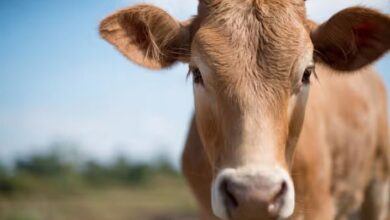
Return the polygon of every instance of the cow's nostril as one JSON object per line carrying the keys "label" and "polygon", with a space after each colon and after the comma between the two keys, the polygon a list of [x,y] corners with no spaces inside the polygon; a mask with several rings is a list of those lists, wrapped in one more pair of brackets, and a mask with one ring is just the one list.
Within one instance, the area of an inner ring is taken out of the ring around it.
{"label": "cow's nostril", "polygon": [[224,200],[225,205],[226,205],[228,210],[230,210],[229,212],[233,209],[237,208],[239,204],[237,199],[232,188],[233,187],[229,180],[226,179],[221,182],[221,184],[220,189],[222,193]]}
{"label": "cow's nostril", "polygon": [[283,181],[280,188],[279,192],[277,192],[277,194],[275,196],[274,200],[278,200],[284,196],[287,190],[287,183],[284,181]]}
{"label": "cow's nostril", "polygon": [[276,216],[279,212],[284,203],[283,198],[284,198],[286,193],[287,193],[287,183],[284,181],[283,181],[280,186],[280,187],[273,198],[270,202],[268,208],[270,215]]}

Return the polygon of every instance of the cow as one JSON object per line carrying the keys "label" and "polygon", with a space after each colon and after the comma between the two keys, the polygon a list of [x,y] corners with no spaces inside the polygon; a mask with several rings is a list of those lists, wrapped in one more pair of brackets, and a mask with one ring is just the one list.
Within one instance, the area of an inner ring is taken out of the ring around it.
{"label": "cow", "polygon": [[348,219],[354,216],[364,220],[384,220],[388,216],[390,161],[386,90],[383,81],[370,65],[390,50],[390,16],[365,7],[351,7],[337,13],[324,23],[318,24],[306,18],[305,0],[199,0],[197,15],[186,21],[180,22],[158,7],[146,4],[137,5],[116,12],[102,21],[99,30],[102,37],[117,48],[128,59],[144,67],[157,70],[170,67],[178,62],[187,63],[193,80],[195,111],[182,159],[183,173],[198,201],[201,220],[263,220],[274,219],[319,220]]}

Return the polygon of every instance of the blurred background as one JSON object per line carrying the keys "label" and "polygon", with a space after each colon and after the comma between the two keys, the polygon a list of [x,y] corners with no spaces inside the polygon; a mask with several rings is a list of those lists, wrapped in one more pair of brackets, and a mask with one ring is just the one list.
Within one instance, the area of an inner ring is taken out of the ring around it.
{"label": "blurred background", "polygon": [[[179,160],[193,109],[191,81],[186,79],[187,66],[180,64],[171,69],[157,72],[149,71],[132,64],[99,37],[97,29],[102,18],[120,8],[139,3],[150,3],[161,7],[183,21],[196,13],[197,0],[85,0],[81,1],[43,0],[0,0],[0,220],[36,220],[89,219],[94,220],[115,219],[193,219],[196,214],[196,205],[179,171]],[[318,22],[324,21],[337,11],[352,5],[365,5],[390,14],[390,0],[307,0],[308,17]],[[390,54],[374,65],[390,86]]]}

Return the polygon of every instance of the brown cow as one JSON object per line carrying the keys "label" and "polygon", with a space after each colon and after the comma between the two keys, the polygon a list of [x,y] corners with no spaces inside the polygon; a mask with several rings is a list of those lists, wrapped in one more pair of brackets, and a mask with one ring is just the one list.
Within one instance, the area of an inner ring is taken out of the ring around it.
{"label": "brown cow", "polygon": [[198,15],[186,22],[179,22],[162,10],[151,5],[140,5],[122,10],[110,16],[103,21],[100,28],[101,35],[132,61],[147,68],[158,69],[168,67],[179,61],[188,63],[193,78],[196,111],[183,157],[183,171],[199,202],[203,219],[259,220],[272,219],[294,219],[317,220],[346,219],[354,215],[366,220],[382,220],[386,218],[389,199],[389,179],[390,153],[388,132],[386,92],[382,81],[368,65],[388,51],[390,47],[390,17],[373,10],[360,7],[348,8],[336,14],[320,27],[306,19],[304,0],[200,0]]}

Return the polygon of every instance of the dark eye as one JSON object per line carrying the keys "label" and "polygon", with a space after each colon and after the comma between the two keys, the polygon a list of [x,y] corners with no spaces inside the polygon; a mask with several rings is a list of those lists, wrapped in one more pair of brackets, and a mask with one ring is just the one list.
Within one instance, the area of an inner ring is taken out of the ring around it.
{"label": "dark eye", "polygon": [[303,84],[309,84],[310,82],[310,78],[312,74],[314,71],[314,66],[311,66],[306,68],[302,77],[302,80],[301,80]]}
{"label": "dark eye", "polygon": [[193,78],[193,82],[196,84],[203,84],[203,80],[200,70],[197,68],[192,68],[194,69],[190,69],[190,71],[192,74]]}

